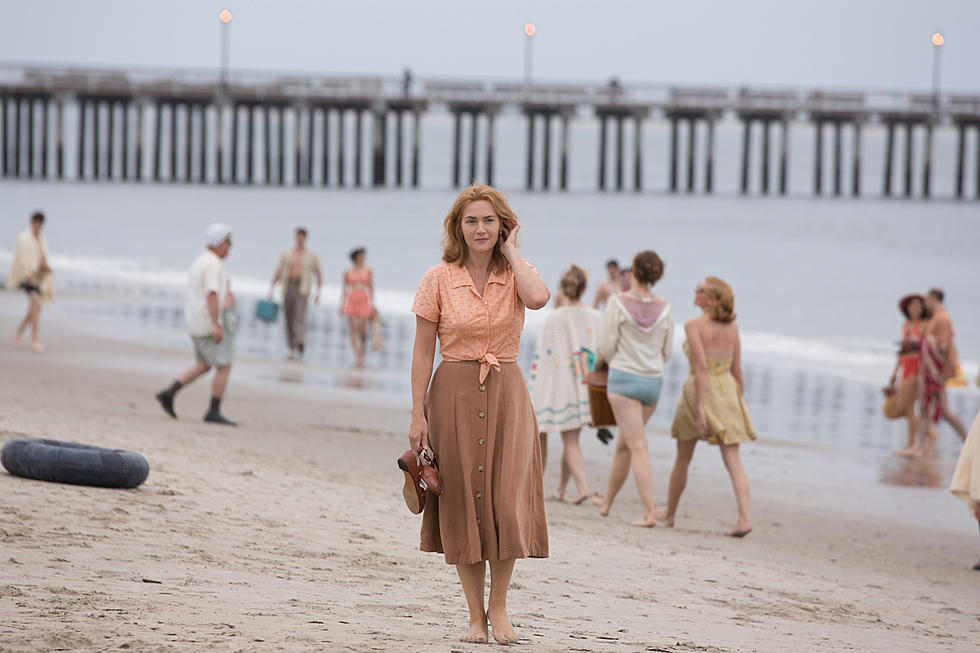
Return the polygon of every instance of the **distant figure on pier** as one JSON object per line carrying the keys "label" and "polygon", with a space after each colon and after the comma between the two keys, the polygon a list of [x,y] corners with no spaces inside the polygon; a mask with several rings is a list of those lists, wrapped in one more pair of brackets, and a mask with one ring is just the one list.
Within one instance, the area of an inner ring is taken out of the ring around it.
{"label": "distant figure on pier", "polygon": [[[971,514],[980,523],[980,413],[974,420],[959,456],[953,475],[950,487],[952,493],[966,503]],[[980,571],[980,560],[973,565],[973,569]]]}
{"label": "distant figure on pier", "polygon": [[403,69],[403,74],[402,85],[403,95],[406,97],[410,96],[413,82],[413,74],[408,66]]}
{"label": "distant figure on pier", "polygon": [[607,397],[620,433],[609,474],[606,494],[592,497],[602,516],[608,516],[614,501],[632,469],[643,509],[641,517],[631,522],[630,526],[651,527],[656,526],[656,510],[653,480],[645,428],[657,405],[661,390],[666,362],[672,354],[674,325],[668,301],[653,294],[652,288],[664,275],[664,263],[654,251],[642,251],[635,256],[632,266],[632,286],[628,292],[618,293],[611,298],[602,316],[598,338],[598,353],[608,364]]}
{"label": "distant figure on pier", "polygon": [[363,367],[368,338],[367,327],[368,322],[374,315],[376,310],[373,301],[373,274],[371,269],[365,266],[366,248],[360,247],[351,251],[349,255],[353,265],[344,273],[342,282],[343,294],[341,301],[341,313],[348,318],[351,343],[355,356],[354,368]]}
{"label": "distant figure on pier", "polygon": [[[886,394],[885,406],[886,416],[894,418],[906,417],[908,424],[908,437],[906,447],[894,453],[899,456],[911,456],[915,451],[915,439],[917,424],[916,404],[919,396],[920,354],[920,343],[928,318],[925,307],[925,298],[918,294],[911,294],[902,298],[898,305],[906,320],[902,328],[902,335],[895,369],[892,374],[888,386],[882,391]],[[930,426],[930,452],[934,446],[937,434],[934,428]]]}
{"label": "distant figure on pier", "polygon": [[282,254],[269,291],[270,299],[273,293],[275,285],[281,281],[286,336],[290,359],[302,358],[304,352],[307,323],[306,316],[312,284],[312,276],[316,276],[317,288],[313,299],[314,305],[319,302],[322,285],[322,275],[318,257],[306,247],[307,229],[300,227],[295,230],[295,243],[292,248],[285,250]]}
{"label": "distant figure on pier", "polygon": [[237,424],[221,415],[220,406],[230,375],[232,359],[231,336],[235,325],[229,322],[230,314],[225,310],[235,305],[223,262],[231,248],[232,229],[224,224],[215,222],[205,232],[205,251],[196,258],[190,268],[185,313],[188,329],[197,362],[178,376],[171,386],[155,395],[164,411],[175,419],[174,399],[180,389],[206,373],[213,367],[217,370],[213,379],[210,405],[203,421],[233,426]]}
{"label": "distant figure on pier", "polygon": [[581,428],[591,423],[591,416],[588,389],[577,373],[575,361],[584,348],[595,352],[600,316],[598,311],[583,304],[581,298],[587,285],[587,275],[582,268],[572,265],[561,278],[560,292],[566,299],[565,304],[551,312],[546,318],[542,328],[531,367],[529,383],[531,398],[537,416],[542,452],[542,467],[546,465],[547,431],[560,431],[563,444],[560,479],[555,498],[563,502],[568,481],[574,479],[578,492],[569,503],[578,504],[588,499],[590,495],[585,477],[584,459],[579,442]]}
{"label": "distant figure on pier", "polygon": [[920,348],[921,361],[920,366],[920,418],[917,425],[916,447],[915,456],[927,455],[930,449],[928,441],[928,429],[930,424],[938,424],[942,418],[953,427],[962,440],[966,439],[966,430],[961,420],[949,410],[946,394],[946,381],[957,375],[956,353],[953,340],[954,334],[950,318],[944,306],[944,293],[941,289],[933,288],[925,296],[925,305],[930,317],[921,339]]}
{"label": "distant figure on pier", "polygon": [[21,347],[21,336],[29,325],[31,328],[31,349],[36,352],[44,351],[44,346],[39,340],[39,323],[42,301],[46,303],[53,301],[53,287],[46,240],[40,235],[46,217],[40,212],[34,212],[30,219],[30,226],[19,235],[15,243],[11,267],[6,280],[7,289],[24,291],[28,299],[27,313],[14,334],[14,342],[17,347]]}
{"label": "distant figure on pier", "polygon": [[609,277],[597,287],[593,308],[600,309],[606,304],[611,296],[621,291],[620,282],[621,273],[618,261],[614,258],[607,260],[605,266]]}
{"label": "distant figure on pier", "polygon": [[661,516],[664,525],[673,526],[680,497],[686,486],[688,469],[698,440],[719,445],[724,464],[730,476],[736,498],[738,515],[735,529],[726,534],[732,537],[742,538],[752,530],[749,508],[749,482],[739,455],[739,445],[757,438],[743,396],[743,380],[740,362],[740,340],[735,318],[733,293],[729,285],[717,277],[708,277],[696,287],[694,304],[702,310],[702,315],[685,323],[686,340],[684,350],[690,362],[690,373],[684,384],[671,429],[672,436],[676,439],[677,453],[669,483],[667,509]]}

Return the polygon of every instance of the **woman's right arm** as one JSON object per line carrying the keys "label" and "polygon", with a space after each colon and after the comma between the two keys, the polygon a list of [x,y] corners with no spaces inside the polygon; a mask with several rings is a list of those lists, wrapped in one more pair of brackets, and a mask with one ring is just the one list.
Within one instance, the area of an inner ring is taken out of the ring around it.
{"label": "woman's right arm", "polygon": [[706,390],[707,372],[707,360],[697,323],[693,320],[685,323],[685,331],[694,367],[696,397],[695,410],[695,425],[700,435],[707,435],[707,423],[704,411],[704,398]]}
{"label": "woman's right arm", "polygon": [[597,341],[597,347],[599,355],[608,363],[611,362],[618,348],[619,331],[619,327],[616,303],[610,299],[607,303],[601,317]]}
{"label": "woman's right arm", "polygon": [[740,338],[737,326],[735,328],[735,345],[732,362],[731,372],[737,383],[739,391],[744,393],[744,384],[741,365]]}
{"label": "woman's right arm", "polygon": [[416,450],[429,447],[427,422],[424,411],[424,403],[432,373],[437,329],[438,324],[417,315],[416,333],[411,370],[411,382],[412,404],[411,421],[409,431],[409,440],[411,448]]}

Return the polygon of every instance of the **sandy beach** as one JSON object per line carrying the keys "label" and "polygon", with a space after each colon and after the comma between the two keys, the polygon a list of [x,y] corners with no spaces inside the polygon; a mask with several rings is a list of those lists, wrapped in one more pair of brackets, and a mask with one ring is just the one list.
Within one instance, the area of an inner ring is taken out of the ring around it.
{"label": "sandy beach", "polygon": [[[439,556],[418,552],[418,519],[404,507],[394,460],[406,448],[407,403],[233,377],[224,412],[242,424],[237,430],[201,422],[209,387],[199,382],[178,396],[178,422],[164,415],[152,395],[190,361],[184,352],[107,342],[58,327],[45,327],[50,349],[43,356],[15,349],[7,334],[0,343],[0,440],[34,435],[141,451],[150,462],[150,478],[137,490],[123,491],[36,482],[0,472],[0,562],[0,649],[7,651],[268,651],[466,651],[480,648],[455,641],[467,618],[455,572]],[[705,447],[697,453],[676,529],[633,530],[624,523],[638,514],[639,503],[631,480],[606,520],[591,507],[548,502],[551,558],[517,562],[510,609],[524,648],[541,651],[973,651],[980,634],[980,573],[969,570],[980,548],[975,524],[946,489],[839,483],[840,453],[762,441],[744,450],[752,485],[754,532],[742,541],[721,536],[734,520],[734,501],[718,453]],[[658,503],[663,502],[673,449],[665,433],[650,431]],[[594,490],[604,485],[607,458],[590,456],[587,473]],[[546,493],[555,489],[560,445],[552,435]],[[20,303],[6,296],[0,332],[11,333]],[[253,362],[274,377],[287,363]]]}

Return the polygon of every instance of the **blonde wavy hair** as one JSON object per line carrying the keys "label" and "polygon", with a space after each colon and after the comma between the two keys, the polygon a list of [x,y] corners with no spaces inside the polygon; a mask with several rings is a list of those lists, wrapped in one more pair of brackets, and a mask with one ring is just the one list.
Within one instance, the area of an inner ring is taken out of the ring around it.
{"label": "blonde wavy hair", "polygon": [[736,318],[736,314],[734,311],[734,299],[733,292],[729,284],[717,277],[706,277],[706,290],[710,297],[715,301],[709,313],[710,319],[724,323],[732,323]]}
{"label": "blonde wavy hair", "polygon": [[576,300],[580,298],[584,292],[587,284],[587,274],[585,270],[578,266],[573,264],[564,274],[560,281],[560,290],[569,300]]}
{"label": "blonde wavy hair", "polygon": [[[443,248],[443,261],[462,265],[467,261],[468,249],[462,231],[461,225],[464,211],[470,203],[481,200],[489,202],[500,220],[502,228],[505,220],[515,224],[519,223],[517,216],[510,207],[505,197],[497,190],[490,186],[475,182],[460,193],[449,210],[444,221],[444,232],[441,243]],[[493,250],[491,264],[492,270],[499,273],[509,269],[509,264],[499,247],[502,240],[499,236]]]}

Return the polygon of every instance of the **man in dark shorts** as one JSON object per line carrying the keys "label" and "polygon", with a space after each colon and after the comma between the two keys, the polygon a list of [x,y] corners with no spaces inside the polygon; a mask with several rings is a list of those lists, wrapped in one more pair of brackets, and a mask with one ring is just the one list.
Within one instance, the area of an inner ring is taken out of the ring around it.
{"label": "man in dark shorts", "polygon": [[30,218],[30,226],[19,235],[15,244],[13,260],[6,282],[7,289],[22,289],[27,295],[29,304],[27,313],[14,334],[15,345],[19,347],[21,343],[21,336],[29,325],[31,328],[31,342],[30,346],[33,351],[40,352],[45,349],[38,339],[39,323],[42,301],[49,302],[53,300],[53,294],[51,280],[51,269],[48,263],[47,246],[41,234],[45,218],[42,212],[35,212]]}

